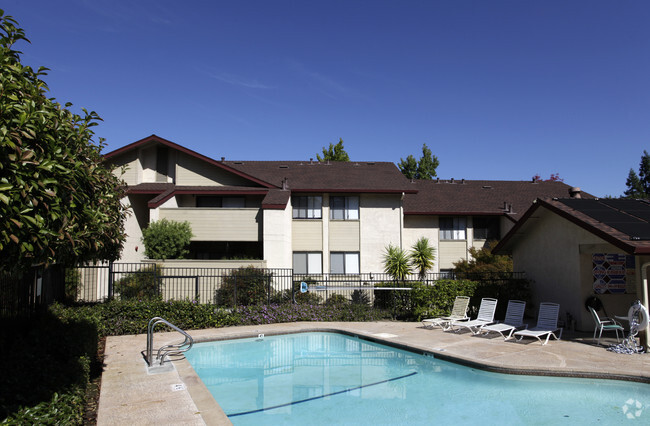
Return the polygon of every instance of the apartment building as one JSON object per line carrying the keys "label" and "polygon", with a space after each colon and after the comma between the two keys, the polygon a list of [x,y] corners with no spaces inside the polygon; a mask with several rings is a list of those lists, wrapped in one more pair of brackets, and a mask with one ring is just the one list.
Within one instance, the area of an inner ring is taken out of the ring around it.
{"label": "apartment building", "polygon": [[382,272],[385,247],[391,244],[408,248],[420,237],[427,237],[436,249],[436,261],[432,273],[453,269],[453,262],[467,258],[469,247],[481,247],[488,240],[501,238],[536,198],[567,197],[570,187],[562,182],[437,180],[431,181],[410,181],[390,162],[249,161],[215,160],[160,137],[153,135],[106,154],[106,161],[114,165],[128,186],[126,203],[133,211],[126,224],[127,237],[121,262],[138,262],[144,260],[141,231],[151,222],[163,219],[190,222],[194,236],[190,248],[190,258],[214,262],[223,259],[259,259],[268,268],[294,268],[295,272],[308,274]]}

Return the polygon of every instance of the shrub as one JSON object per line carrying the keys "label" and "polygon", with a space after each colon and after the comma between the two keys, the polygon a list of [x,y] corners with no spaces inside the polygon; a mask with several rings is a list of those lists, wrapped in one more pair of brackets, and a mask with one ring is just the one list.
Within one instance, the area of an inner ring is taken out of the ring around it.
{"label": "shrub", "polygon": [[385,248],[383,260],[384,264],[384,272],[390,275],[396,281],[405,279],[411,272],[411,264],[410,266],[409,256],[406,251],[398,247],[390,245]]}
{"label": "shrub", "polygon": [[64,298],[67,304],[76,301],[81,283],[81,275],[79,270],[74,268],[68,268],[65,270],[64,287]]}
{"label": "shrub", "polygon": [[150,259],[178,259],[182,258],[189,253],[188,247],[193,236],[190,223],[186,221],[184,222],[171,221],[163,219],[158,221],[150,223],[149,226],[142,231],[143,235],[142,240],[145,247],[145,255]]}
{"label": "shrub", "polygon": [[229,306],[259,304],[268,303],[273,296],[274,290],[271,285],[272,273],[266,271],[252,266],[248,266],[233,270],[229,276],[225,278],[220,288],[215,291],[215,303],[220,306]]}
{"label": "shrub", "polygon": [[341,294],[331,294],[327,299],[325,303],[326,305],[330,306],[341,305],[345,305],[349,303],[349,301],[346,297]]}
{"label": "shrub", "polygon": [[322,297],[315,291],[308,291],[304,293],[301,292],[301,282],[305,282],[310,288],[316,285],[317,281],[313,278],[309,277],[301,281],[294,281],[291,290],[284,290],[281,294],[281,298],[274,298],[274,303],[290,301],[295,301],[295,303],[302,304],[317,305],[322,303]]}
{"label": "shrub", "polygon": [[137,299],[150,299],[160,297],[162,290],[163,283],[161,278],[163,269],[161,266],[153,264],[144,267],[138,271],[133,272],[120,279],[114,283],[114,292],[119,295],[122,300]]}
{"label": "shrub", "polygon": [[98,341],[97,329],[93,321],[84,320],[75,315],[68,318],[61,318],[46,310],[29,319],[5,320],[0,328],[0,341],[11,342],[11,350],[3,353],[3,361],[0,365],[0,419],[9,424],[81,424],[85,406],[85,394],[90,378],[91,363],[97,363],[96,357]]}
{"label": "shrub", "polygon": [[370,305],[371,303],[371,299],[368,290],[361,290],[357,289],[352,292],[351,299],[351,303],[353,304],[366,305]]}

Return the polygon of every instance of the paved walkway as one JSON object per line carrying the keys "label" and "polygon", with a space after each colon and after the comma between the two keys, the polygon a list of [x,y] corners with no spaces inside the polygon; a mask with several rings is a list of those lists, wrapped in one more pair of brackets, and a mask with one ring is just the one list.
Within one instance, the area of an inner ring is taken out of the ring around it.
{"label": "paved walkway", "polygon": [[[260,332],[266,335],[308,331],[343,331],[396,345],[402,345],[433,354],[437,357],[500,372],[575,376],[632,380],[650,383],[650,356],[646,354],[617,354],[595,345],[590,336],[565,333],[561,341],[552,340],[543,347],[537,340],[529,339],[521,342],[505,341],[499,336],[490,338],[423,328],[420,323],[390,322],[363,322],[357,323],[335,322],[300,322],[292,323],[235,327],[189,331],[195,342],[257,336]],[[98,414],[98,425],[162,425],[173,424],[196,425],[215,425],[230,424],[224,413],[195,374],[188,362],[184,359],[173,362],[174,368],[166,372],[149,375],[142,354],[146,346],[146,335],[111,337],[107,338]],[[154,347],[179,341],[178,333],[156,333]],[[603,344],[615,343],[615,339],[602,339]]]}

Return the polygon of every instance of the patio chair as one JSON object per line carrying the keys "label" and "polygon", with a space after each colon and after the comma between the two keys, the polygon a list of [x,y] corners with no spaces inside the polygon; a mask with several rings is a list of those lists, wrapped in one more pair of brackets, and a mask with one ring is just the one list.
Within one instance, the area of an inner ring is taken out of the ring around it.
{"label": "patio chair", "polygon": [[[480,331],[486,335],[492,332],[499,333],[506,340],[511,338],[514,331],[521,328],[525,328],[528,326],[523,323],[523,319],[526,302],[518,300],[510,300],[508,303],[507,309],[504,321],[501,323],[490,324],[481,327]],[[504,333],[508,333],[507,337]]]}
{"label": "patio chair", "polygon": [[601,337],[603,331],[615,331],[616,333],[617,342],[620,342],[619,335],[618,336],[619,330],[624,337],[624,329],[622,325],[614,319],[607,317],[600,318],[597,313],[595,309],[590,306],[587,306],[595,322],[595,327],[593,339],[596,340],[596,334],[598,331],[598,339],[597,344],[600,345],[600,341]]}
{"label": "patio chair", "polygon": [[[497,299],[489,298],[482,298],[478,314],[476,319],[465,321],[451,321],[449,328],[453,331],[458,332],[461,328],[466,328],[474,334],[478,334],[481,327],[493,323],[497,303]],[[453,327],[459,327],[456,329]]]}
{"label": "patio chair", "polygon": [[[545,302],[540,304],[537,324],[534,328],[517,331],[514,333],[514,337],[520,342],[524,337],[530,337],[537,338],[540,342],[543,345],[547,344],[552,335],[558,341],[561,337],[563,329],[557,326],[560,304]],[[543,337],[546,337],[545,341],[541,341]],[[559,330],[559,335],[554,334]]]}
{"label": "patio chair", "polygon": [[455,320],[457,321],[468,320],[467,312],[469,305],[470,298],[467,296],[456,296],[450,315],[436,318],[423,319],[422,324],[427,328],[432,328],[435,326],[440,326],[444,330],[448,329],[450,322]]}

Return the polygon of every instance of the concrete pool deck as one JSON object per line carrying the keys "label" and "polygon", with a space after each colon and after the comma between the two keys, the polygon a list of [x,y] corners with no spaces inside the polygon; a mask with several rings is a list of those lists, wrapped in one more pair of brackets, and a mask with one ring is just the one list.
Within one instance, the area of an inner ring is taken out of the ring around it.
{"label": "concrete pool deck", "polygon": [[[305,322],[233,327],[189,331],[195,342],[257,336],[261,333],[268,335],[312,331],[336,331],[354,334],[394,346],[403,346],[433,354],[437,357],[492,371],[522,374],[558,375],[631,380],[650,383],[650,356],[646,354],[619,354],[605,350],[606,345],[616,342],[615,338],[602,338],[600,347],[593,342],[590,334],[565,332],[560,341],[551,339],[544,347],[535,339],[525,339],[521,342],[505,341],[495,332],[489,337],[475,336],[468,332],[455,333],[423,328],[420,322],[381,322]],[[146,347],[146,335],[112,336],[106,339],[104,363],[97,420],[98,425],[136,425],[155,424],[214,425],[231,424],[226,416],[185,359],[175,360],[173,369],[149,375],[142,354]],[[155,333],[154,347],[182,340],[176,332]]]}

